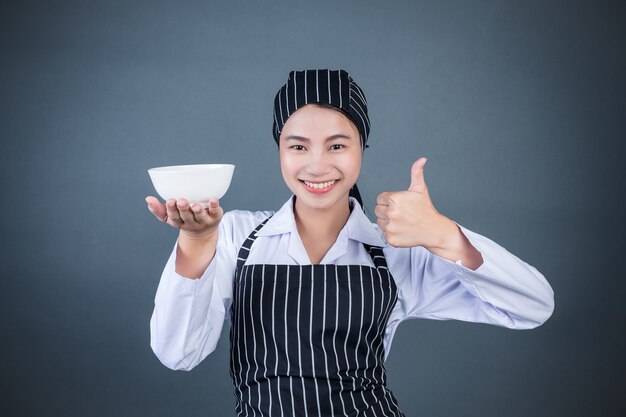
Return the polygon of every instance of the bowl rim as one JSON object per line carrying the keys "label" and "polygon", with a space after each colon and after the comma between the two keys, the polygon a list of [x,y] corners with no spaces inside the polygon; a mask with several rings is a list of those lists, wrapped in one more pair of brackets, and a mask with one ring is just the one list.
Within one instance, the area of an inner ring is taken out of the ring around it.
{"label": "bowl rim", "polygon": [[216,169],[223,168],[235,168],[235,164],[187,164],[185,165],[177,165],[163,166],[150,168],[147,170],[149,173],[154,172],[183,172],[196,171]]}

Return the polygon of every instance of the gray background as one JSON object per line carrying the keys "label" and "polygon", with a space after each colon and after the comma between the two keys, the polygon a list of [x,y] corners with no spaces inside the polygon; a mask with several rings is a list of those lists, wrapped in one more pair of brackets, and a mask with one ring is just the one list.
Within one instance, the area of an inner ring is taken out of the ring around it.
{"label": "gray background", "polygon": [[232,416],[235,405],[228,370],[227,327],[217,351],[191,372],[173,372],[160,364],[149,348],[149,321],[160,273],[175,240],[176,231],[157,222],[147,210],[143,197],[154,192],[145,169],[167,164],[228,162],[238,165],[230,191],[221,202],[226,209],[277,209],[289,195],[280,175],[276,149],[271,137],[272,99],[292,68],[346,68],[368,95],[373,129],[359,184],[371,214],[377,193],[407,188],[411,162],[427,155],[426,180],[438,211],[494,240],[543,272],[556,292],[556,311],[544,326],[528,332],[460,322],[410,321],[400,327],[387,364],[390,385],[408,416],[557,416],[624,415],[625,285],[621,264],[624,257],[623,151],[626,83],[624,8],[618,3],[566,1],[337,1],[331,2],[219,1],[3,1],[0,10],[1,259],[1,415],[38,416]]}

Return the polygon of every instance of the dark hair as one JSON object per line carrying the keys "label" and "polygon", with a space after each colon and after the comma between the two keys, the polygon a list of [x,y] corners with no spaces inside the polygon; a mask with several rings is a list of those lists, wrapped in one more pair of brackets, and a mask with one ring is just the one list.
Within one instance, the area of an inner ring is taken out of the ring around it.
{"label": "dark hair", "polygon": [[365,207],[357,185],[356,182],[350,190],[349,195],[349,196],[354,197],[356,200],[360,205],[363,211],[365,211]]}

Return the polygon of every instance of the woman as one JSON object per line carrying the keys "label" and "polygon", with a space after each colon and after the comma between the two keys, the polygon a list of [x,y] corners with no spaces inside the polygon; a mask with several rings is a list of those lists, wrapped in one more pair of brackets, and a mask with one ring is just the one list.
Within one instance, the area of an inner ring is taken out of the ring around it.
{"label": "woman", "polygon": [[424,178],[425,157],[417,160],[411,168],[411,185],[407,191],[379,194],[376,208],[377,226],[365,217],[356,184],[370,128],[366,101],[362,91],[346,71],[310,70],[293,72],[275,98],[273,135],[279,147],[282,175],[293,195],[278,212],[232,211],[225,214],[215,198],[206,209],[181,199],[161,204],[153,196],[146,199],[150,210],[158,219],[180,229],[178,241],[165,268],[157,292],[151,326],[151,347],[162,362],[172,369],[191,369],[215,349],[225,319],[231,320],[231,370],[239,416],[324,415],[403,416],[387,384],[384,365],[397,324],[408,318],[454,319],[492,324],[519,329],[536,327],[548,319],[553,309],[553,292],[541,273],[493,242],[456,224],[433,207]]}

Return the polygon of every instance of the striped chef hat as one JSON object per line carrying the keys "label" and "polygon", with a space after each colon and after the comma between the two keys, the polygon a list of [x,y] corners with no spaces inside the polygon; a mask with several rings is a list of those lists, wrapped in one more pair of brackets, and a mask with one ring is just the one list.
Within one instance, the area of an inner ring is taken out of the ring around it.
{"label": "striped chef hat", "polygon": [[298,109],[308,104],[327,104],[335,107],[347,116],[356,126],[360,134],[363,150],[367,145],[367,141],[370,130],[370,123],[367,110],[367,102],[363,92],[346,71],[339,70],[318,69],[314,70],[294,71],[290,72],[287,83],[280,88],[274,100],[274,110],[273,133],[275,141],[279,143],[280,134],[288,118]]}

